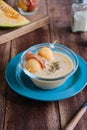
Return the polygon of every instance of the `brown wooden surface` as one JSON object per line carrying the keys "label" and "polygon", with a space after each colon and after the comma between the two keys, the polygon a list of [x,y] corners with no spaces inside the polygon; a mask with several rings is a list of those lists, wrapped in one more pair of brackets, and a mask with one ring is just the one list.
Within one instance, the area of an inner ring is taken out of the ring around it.
{"label": "brown wooden surface", "polygon": [[[40,2],[40,6],[43,12],[49,15],[50,19],[50,25],[48,25],[35,31],[28,33],[27,34],[8,42],[1,45],[0,46],[0,130],[52,130],[59,130],[63,129],[66,125],[72,118],[75,114],[81,107],[83,103],[87,100],[87,89],[85,85],[85,88],[80,93],[68,99],[62,100],[63,101],[47,102],[37,101],[29,99],[27,99],[17,94],[13,91],[11,89],[7,83],[5,77],[5,70],[8,63],[14,56],[22,51],[35,44],[41,43],[44,42],[52,42],[57,39],[58,42],[70,48],[75,52],[81,56],[87,61],[87,32],[83,33],[72,33],[70,28],[71,20],[71,6],[74,1],[75,0],[41,0]],[[84,116],[81,119],[75,129],[76,130],[87,130],[87,111]],[[14,2],[9,0],[6,0],[13,6]]]}

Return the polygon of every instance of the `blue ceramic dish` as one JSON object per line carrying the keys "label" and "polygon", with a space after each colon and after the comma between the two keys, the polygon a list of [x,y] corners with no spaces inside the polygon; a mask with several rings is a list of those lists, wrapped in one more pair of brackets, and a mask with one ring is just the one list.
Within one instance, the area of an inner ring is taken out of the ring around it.
{"label": "blue ceramic dish", "polygon": [[84,72],[87,72],[87,64],[84,60],[83,58],[78,55],[77,56],[79,63],[79,65],[77,71],[69,78],[68,79],[64,84],[59,87],[55,88],[57,89],[48,90],[44,90],[37,87],[31,80],[19,67],[20,58],[23,53],[19,53],[21,54],[16,55],[9,63],[7,66],[6,71],[6,78],[7,82],[12,90],[24,97],[31,99],[43,101],[54,101],[63,100],[71,97],[77,94],[86,87],[87,83],[87,74]]}

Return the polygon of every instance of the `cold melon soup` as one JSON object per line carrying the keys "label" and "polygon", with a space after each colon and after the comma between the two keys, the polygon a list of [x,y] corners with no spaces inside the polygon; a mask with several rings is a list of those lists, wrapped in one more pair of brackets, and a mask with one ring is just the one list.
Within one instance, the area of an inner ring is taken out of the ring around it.
{"label": "cold melon soup", "polygon": [[56,78],[61,77],[71,72],[73,68],[73,63],[71,59],[66,55],[62,53],[58,52],[53,52],[53,58],[46,63],[46,67],[43,68],[45,69],[41,69],[33,74],[37,75],[36,76],[44,78]]}
{"label": "cold melon soup", "polygon": [[[39,87],[43,89],[51,89],[55,88],[59,86],[65,82],[67,76],[66,75],[70,73],[73,70],[74,66],[73,62],[70,57],[63,53],[58,51],[54,51],[52,50],[48,47],[42,47],[37,51],[39,52],[35,53],[30,52],[30,51],[25,54],[25,66],[26,70],[34,75],[34,76],[39,77],[39,79],[31,77],[30,75],[30,77],[35,84]],[[27,72],[26,74],[29,76],[29,75]],[[65,76],[64,78],[62,77]],[[54,80],[55,79],[57,80]]]}

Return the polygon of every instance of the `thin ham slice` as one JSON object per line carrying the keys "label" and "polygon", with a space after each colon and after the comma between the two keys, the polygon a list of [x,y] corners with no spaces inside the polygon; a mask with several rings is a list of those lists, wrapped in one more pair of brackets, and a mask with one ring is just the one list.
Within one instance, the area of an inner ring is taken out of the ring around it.
{"label": "thin ham slice", "polygon": [[46,61],[47,63],[46,59],[45,59],[37,54],[33,54],[32,52],[27,52],[25,56],[25,59],[28,60],[33,58],[37,60],[41,65],[42,68],[45,68],[46,66]]}

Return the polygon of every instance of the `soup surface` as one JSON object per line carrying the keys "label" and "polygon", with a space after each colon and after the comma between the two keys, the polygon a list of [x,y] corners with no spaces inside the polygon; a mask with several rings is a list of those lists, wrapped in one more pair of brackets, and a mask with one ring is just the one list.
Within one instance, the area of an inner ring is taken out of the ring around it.
{"label": "soup surface", "polygon": [[42,69],[39,71],[35,73],[33,73],[37,76],[45,78],[55,78],[63,76],[67,74],[72,71],[73,67],[73,63],[71,59],[66,55],[62,53],[58,52],[54,52],[53,50],[53,58],[47,63],[47,67],[43,69]]}

